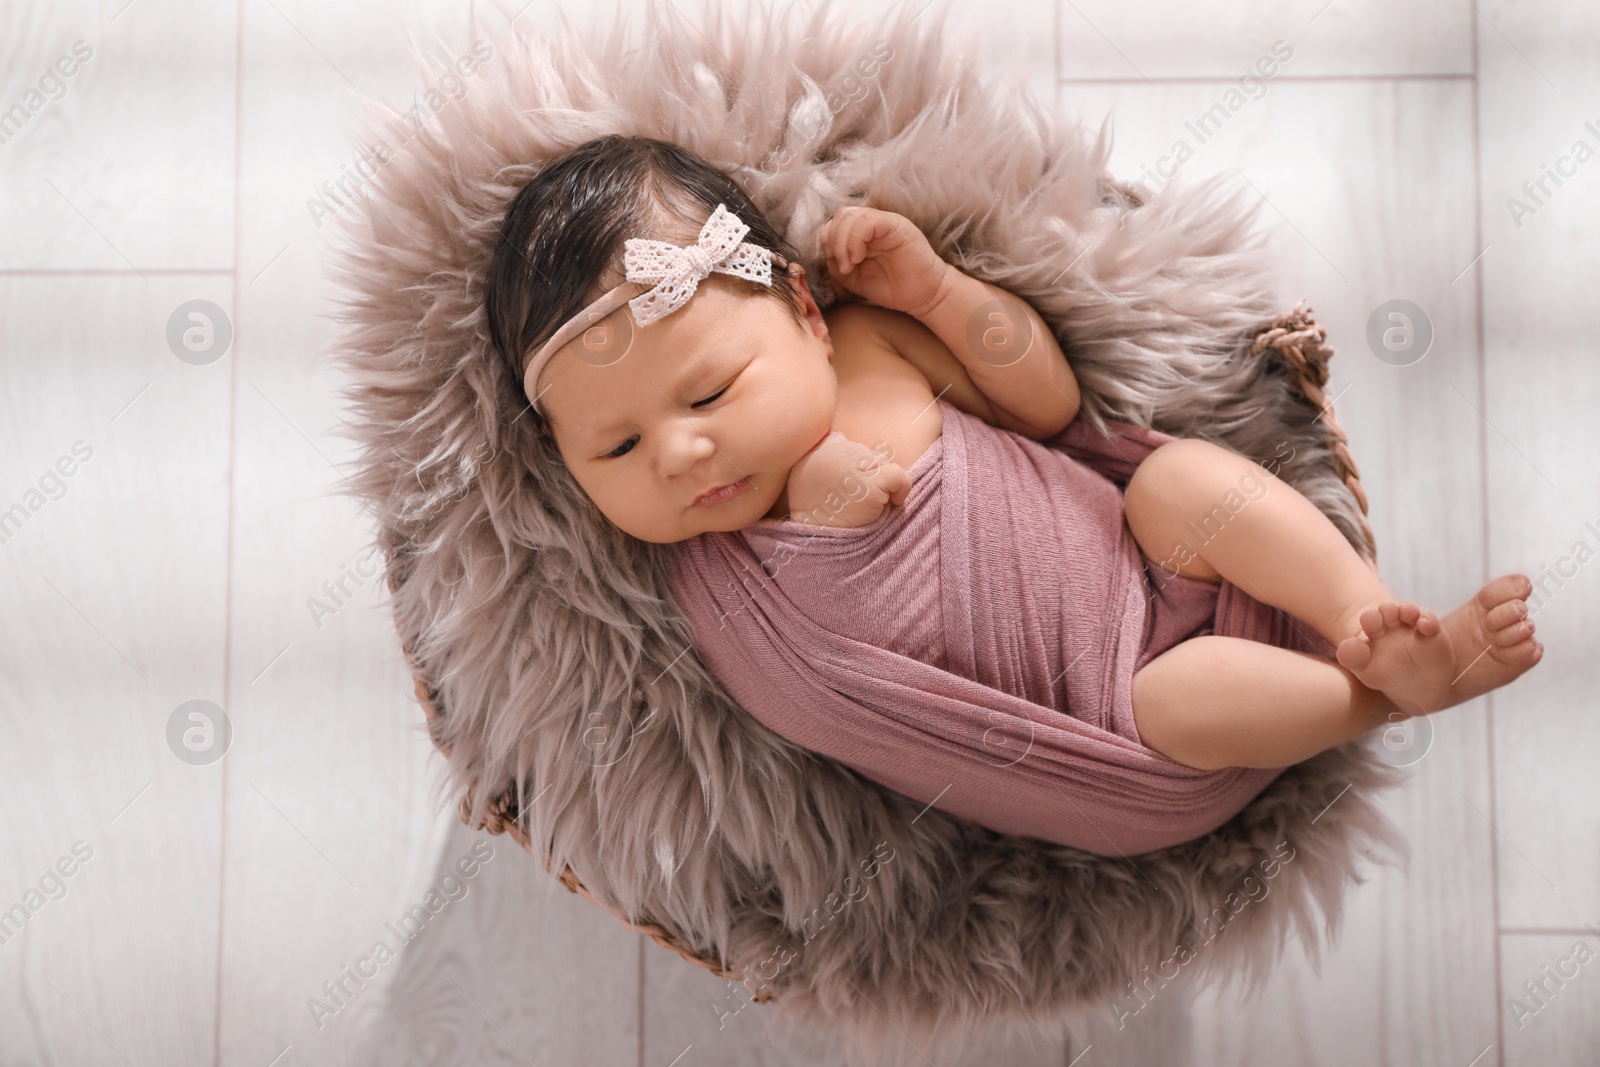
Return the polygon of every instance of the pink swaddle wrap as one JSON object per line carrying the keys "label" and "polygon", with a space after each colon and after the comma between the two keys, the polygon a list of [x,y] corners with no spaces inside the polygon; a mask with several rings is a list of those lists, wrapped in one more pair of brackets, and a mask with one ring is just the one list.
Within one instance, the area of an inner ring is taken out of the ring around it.
{"label": "pink swaddle wrap", "polygon": [[735,700],[774,732],[911,798],[993,829],[1109,855],[1134,854],[1194,839],[1227,822],[1282,771],[1236,768],[1208,772],[1188,768],[1141,744],[1131,709],[1131,675],[1147,661],[1186,638],[1214,632],[1332,657],[1334,649],[1307,626],[1225,581],[1219,586],[1150,569],[1123,516],[1123,488],[1140,460],[1171,435],[1111,420],[1109,438],[1079,419],[1044,443],[992,426],[940,399],[943,433],[909,469],[914,483],[904,503],[864,527],[836,528],[765,519],[737,532],[703,534],[671,546],[673,588],[703,662]]}

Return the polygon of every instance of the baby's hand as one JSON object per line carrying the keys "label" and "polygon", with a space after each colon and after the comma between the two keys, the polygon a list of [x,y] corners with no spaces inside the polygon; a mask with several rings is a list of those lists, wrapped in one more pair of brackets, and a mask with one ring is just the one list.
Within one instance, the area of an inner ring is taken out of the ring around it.
{"label": "baby's hand", "polygon": [[823,226],[818,237],[832,282],[879,306],[920,316],[941,295],[947,274],[955,269],[937,255],[921,230],[903,215],[863,206],[851,206],[840,209]]}
{"label": "baby's hand", "polygon": [[885,460],[883,454],[851,440],[839,431],[833,431],[794,465],[789,474],[786,491],[793,521],[836,527],[854,527],[869,524],[880,515],[886,503],[902,504],[912,484],[909,475],[899,464]]}

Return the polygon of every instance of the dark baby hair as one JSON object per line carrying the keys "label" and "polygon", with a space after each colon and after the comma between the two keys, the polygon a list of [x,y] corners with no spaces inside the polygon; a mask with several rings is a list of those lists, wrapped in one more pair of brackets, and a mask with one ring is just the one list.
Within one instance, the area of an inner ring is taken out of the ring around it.
{"label": "dark baby hair", "polygon": [[[694,242],[708,217],[720,202],[751,228],[743,240],[797,261],[798,256],[732,178],[693,153],[670,142],[642,136],[608,135],[578,145],[548,163],[516,196],[505,215],[485,285],[485,305],[491,342],[516,382],[521,383],[526,359],[570,318],[623,278],[622,260],[626,238],[645,237],[684,245]],[[802,325],[804,316],[798,293],[775,268],[772,286],[717,274],[741,291],[782,301]],[[542,428],[545,424],[535,409],[529,413]]]}

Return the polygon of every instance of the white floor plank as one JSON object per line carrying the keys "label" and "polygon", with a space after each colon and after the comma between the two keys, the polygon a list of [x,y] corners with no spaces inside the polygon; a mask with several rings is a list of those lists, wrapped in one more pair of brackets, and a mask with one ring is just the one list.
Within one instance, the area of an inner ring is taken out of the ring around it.
{"label": "white floor plank", "polygon": [[[1600,621],[1600,567],[1588,561],[1600,553],[1600,429],[1593,415],[1600,398],[1600,363],[1592,352],[1599,319],[1587,283],[1600,265],[1600,162],[1578,166],[1571,154],[1577,140],[1600,154],[1600,110],[1592,105],[1600,80],[1591,58],[1600,36],[1600,14],[1544,5],[1531,9],[1491,4],[1484,13],[1499,29],[1483,31],[1484,255],[1481,263],[1487,362],[1486,416],[1496,429],[1488,438],[1491,544],[1541,582],[1535,621],[1547,649],[1544,661],[1519,689],[1493,695],[1502,923],[1513,928],[1570,926],[1600,918],[1600,785],[1593,771],[1600,731],[1593,712],[1600,671],[1593,653]],[[1546,175],[1556,166],[1570,175],[1558,185]]]}
{"label": "white floor plank", "polygon": [[225,288],[211,277],[0,278],[0,510],[0,618],[0,782],[0,1063],[211,1063],[215,1019],[221,764],[189,765],[168,748],[168,720],[187,700],[222,700],[226,528],[227,378],[226,365],[190,366],[168,351],[163,331],[172,308],[196,296],[219,298]]}
{"label": "white floor plank", "polygon": [[[445,897],[456,897],[402,953],[392,984],[374,1016],[363,1021],[361,1050],[349,1064],[375,1067],[402,1064],[636,1063],[639,1054],[640,938],[602,910],[568,891],[510,838],[469,831],[457,821],[451,826],[431,882]],[[475,876],[463,879],[459,863],[468,858],[479,861]],[[444,881],[454,870],[458,886]]]}
{"label": "white floor plank", "polygon": [[[1470,9],[1449,0],[1417,0],[1399,5],[1373,0],[1244,0],[1198,5],[1169,0],[1156,3],[1120,4],[1112,0],[1061,0],[1061,71],[1063,78],[1114,79],[1147,84],[1147,80],[1201,77],[1239,79],[1250,73],[1306,76],[1469,74],[1472,68]],[[1248,80],[1240,88],[1248,95],[1255,88]],[[1272,46],[1283,43],[1275,57]]]}
{"label": "white floor plank", "polygon": [[0,269],[196,270],[231,267],[234,172],[234,5],[161,0],[78,2],[0,6],[0,116],[0,185],[8,194],[0,198]]}
{"label": "white floor plank", "polygon": [[[918,18],[937,19],[943,9],[953,15],[948,39],[953,46],[971,41],[976,44],[979,74],[991,84],[1013,80],[1026,86],[1035,97],[1047,105],[1054,105],[1057,92],[1057,34],[1060,0],[1001,0],[979,6],[948,0],[909,0],[915,10],[924,11]],[[848,6],[852,17],[868,18],[902,7],[902,0],[866,0]]]}
{"label": "white floor plank", "polygon": [[[823,1067],[847,1062],[839,1041],[824,1033],[790,1032],[772,1018],[776,1008],[752,1001],[746,987],[684,963],[676,953],[651,944],[645,948],[645,1029],[644,1064],[666,1064],[681,1056],[681,1062],[710,1067],[757,1065],[764,1067]],[[889,1052],[903,1063],[929,1063],[942,1067],[977,1067],[989,1064],[1005,1064],[1009,1067],[1056,1067],[1067,1062],[1065,1033],[1043,1037],[1026,1030],[1003,1028],[965,1051],[904,1037],[904,1043]]]}
{"label": "white floor plank", "polygon": [[1600,945],[1600,933],[1581,928],[1572,932],[1529,935],[1513,934],[1503,937],[1502,962],[1504,1057],[1505,1067],[1593,1067],[1600,1044]]}

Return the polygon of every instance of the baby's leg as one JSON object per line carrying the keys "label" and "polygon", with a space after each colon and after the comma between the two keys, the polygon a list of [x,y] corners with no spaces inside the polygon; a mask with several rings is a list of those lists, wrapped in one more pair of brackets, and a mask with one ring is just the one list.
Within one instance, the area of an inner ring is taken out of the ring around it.
{"label": "baby's leg", "polygon": [[1137,468],[1125,492],[1126,521],[1145,554],[1158,563],[1153,579],[1158,583],[1176,573],[1212,581],[1225,577],[1254,597],[1302,619],[1333,645],[1361,632],[1360,617],[1366,610],[1397,599],[1327,517],[1298,491],[1246,457],[1200,439],[1180,439],[1155,449]]}
{"label": "baby's leg", "polygon": [[1215,581],[1224,577],[1255,597],[1305,621],[1338,649],[1339,662],[1367,687],[1379,689],[1408,714],[1434,711],[1512,680],[1540,658],[1523,598],[1532,589],[1524,576],[1507,575],[1490,582],[1472,599],[1442,620],[1410,603],[1399,602],[1320,510],[1293,488],[1243,456],[1204,441],[1183,439],[1159,447],[1138,466],[1125,495],[1126,521],[1144,552],[1164,571]]}
{"label": "baby's leg", "polygon": [[1234,766],[1272,768],[1288,766],[1403,716],[1394,703],[1377,690],[1365,686],[1346,669],[1318,657],[1239,638],[1209,635],[1184,641],[1148,662],[1133,678],[1133,709],[1143,744],[1182,764],[1205,770]]}

